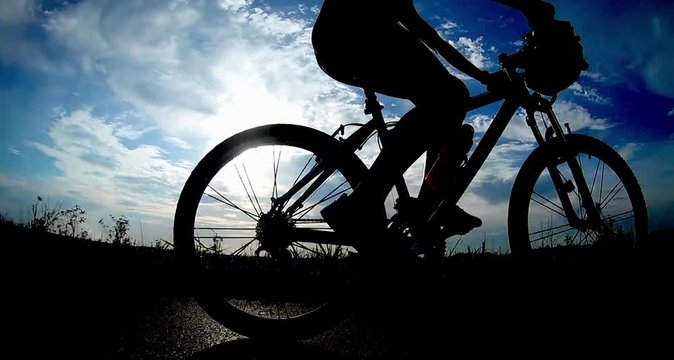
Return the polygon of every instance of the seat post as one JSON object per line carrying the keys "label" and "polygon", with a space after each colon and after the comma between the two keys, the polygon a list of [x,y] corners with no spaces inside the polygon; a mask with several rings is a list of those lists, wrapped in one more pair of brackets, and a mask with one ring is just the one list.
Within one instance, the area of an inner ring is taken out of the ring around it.
{"label": "seat post", "polygon": [[379,114],[384,107],[377,101],[377,97],[375,92],[370,89],[364,88],[365,98],[366,98],[365,103],[365,109],[364,111],[366,115],[372,114],[374,117],[378,112]]}
{"label": "seat post", "polygon": [[[375,123],[381,145],[386,146],[388,137],[389,137],[387,126],[382,113],[383,105],[378,102],[375,92],[368,88],[364,88],[366,101],[365,102],[365,114],[367,115],[371,114]],[[399,198],[407,199],[411,197],[405,181],[404,177],[400,176],[396,180],[394,184]]]}

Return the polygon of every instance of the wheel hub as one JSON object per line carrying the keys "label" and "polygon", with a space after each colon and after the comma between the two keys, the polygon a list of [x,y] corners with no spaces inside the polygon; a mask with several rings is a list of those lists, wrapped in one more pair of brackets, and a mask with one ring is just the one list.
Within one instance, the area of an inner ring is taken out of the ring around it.
{"label": "wheel hub", "polygon": [[262,251],[266,251],[273,255],[286,255],[288,246],[291,244],[290,236],[290,232],[294,227],[294,225],[287,216],[279,212],[262,213],[256,227],[256,239],[260,242],[260,246],[256,251],[257,255]]}

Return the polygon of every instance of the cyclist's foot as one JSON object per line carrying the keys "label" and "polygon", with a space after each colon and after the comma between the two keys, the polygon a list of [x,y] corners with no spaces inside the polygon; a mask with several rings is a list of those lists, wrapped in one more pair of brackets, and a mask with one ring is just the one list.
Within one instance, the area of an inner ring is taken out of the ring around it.
{"label": "cyclist's foot", "polygon": [[321,210],[321,214],[326,222],[335,232],[343,234],[347,236],[367,237],[381,235],[385,226],[386,217],[385,212],[382,212],[383,208],[379,209],[373,206],[352,200],[344,194],[338,199]]}
{"label": "cyclist's foot", "polygon": [[[483,222],[479,218],[467,213],[457,205],[444,207],[441,213],[435,215],[436,220],[433,222],[438,226],[442,226],[442,234],[447,237],[459,234],[464,235],[473,229],[481,226]],[[429,215],[430,217],[428,206],[420,200],[416,198],[409,198],[404,200],[400,198],[394,207],[398,212],[411,226],[426,226],[422,224]]]}
{"label": "cyclist's foot", "polygon": [[454,235],[463,235],[478,227],[482,226],[482,221],[481,219],[466,212],[457,205],[455,205],[443,211],[442,216],[443,227],[442,230],[443,235],[448,237]]}
{"label": "cyclist's foot", "polygon": [[380,265],[389,264],[394,261],[410,257],[410,238],[404,235],[386,228],[387,219],[384,208],[357,201],[343,194],[339,199],[324,208],[321,212],[324,220],[337,234],[341,234],[351,244],[355,246],[360,254],[367,256],[370,262],[379,263]]}

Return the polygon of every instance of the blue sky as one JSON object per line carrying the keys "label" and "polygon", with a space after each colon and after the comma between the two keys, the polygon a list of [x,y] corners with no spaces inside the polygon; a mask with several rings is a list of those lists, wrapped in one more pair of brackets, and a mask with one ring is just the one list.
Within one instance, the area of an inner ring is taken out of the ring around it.
{"label": "blue sky", "polygon": [[[142,220],[145,241],[159,237],[170,239],[172,218],[180,188],[197,161],[216,144],[240,130],[266,123],[298,123],[330,132],[343,122],[363,121],[361,91],[334,82],[316,66],[309,41],[311,29],[320,1],[182,0],[149,0],[127,1],[103,0],[63,1],[13,0],[0,3],[0,211],[21,221],[38,195],[68,207],[78,204],[87,210],[92,233],[100,231],[95,222],[109,214],[128,216],[137,239]],[[574,130],[599,137],[618,149],[631,164],[643,186],[650,209],[653,228],[674,224],[674,166],[669,158],[674,151],[674,7],[672,1],[554,1],[560,18],[571,20],[581,36],[591,67],[572,87],[561,93],[555,109],[562,121],[571,123]],[[490,0],[416,0],[417,8],[430,23],[479,67],[497,71],[497,54],[516,50],[519,37],[528,27],[521,14]],[[491,248],[505,247],[505,211],[510,186],[521,161],[533,147],[523,123],[514,121],[460,205],[485,220],[484,228],[465,238],[467,244],[487,238]],[[384,99],[386,116],[395,119],[411,106],[406,101]],[[479,129],[495,112],[493,107],[469,114],[468,120]],[[474,94],[484,89],[474,81],[465,80]],[[362,156],[368,162],[376,154],[366,149]]]}

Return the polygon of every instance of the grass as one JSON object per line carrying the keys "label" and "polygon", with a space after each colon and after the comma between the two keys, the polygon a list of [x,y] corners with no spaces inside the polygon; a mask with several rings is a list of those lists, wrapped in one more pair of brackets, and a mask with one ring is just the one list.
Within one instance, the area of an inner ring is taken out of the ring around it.
{"label": "grass", "polygon": [[[28,224],[17,224],[5,214],[0,214],[0,233],[5,242],[5,254],[12,254],[5,264],[16,273],[33,273],[40,277],[40,282],[49,287],[54,283],[69,284],[73,287],[85,285],[102,290],[129,291],[130,289],[157,294],[172,294],[183,293],[185,289],[180,287],[185,275],[176,265],[170,244],[160,239],[151,247],[134,246],[135,242],[128,237],[126,217],[110,217],[113,221],[105,239],[92,240],[88,232],[81,228],[86,213],[77,206],[70,209],[50,208],[40,199],[32,208],[32,217]],[[663,280],[672,266],[671,255],[674,250],[674,229],[660,229],[653,231],[649,240],[633,253],[618,253],[599,247],[586,249],[552,248],[537,251],[526,261],[517,260],[507,253],[488,252],[484,246],[448,256],[439,263],[410,262],[403,264],[398,260],[377,269],[383,287],[377,286],[381,291],[387,283],[393,288],[422,286],[457,289],[461,292],[487,295],[484,289],[501,289],[503,293],[520,291],[524,285],[540,289],[577,285],[578,289],[591,287],[592,283],[617,284],[628,279],[628,283],[633,285],[643,280],[650,281]],[[258,276],[263,269],[249,269],[251,264],[238,261],[239,268],[230,271],[239,283],[253,283],[244,273]],[[337,261],[344,256],[341,248],[319,249]],[[298,268],[312,266],[308,258],[298,258]],[[27,281],[36,281],[35,277],[28,277]]]}

